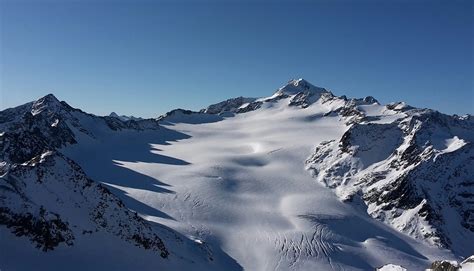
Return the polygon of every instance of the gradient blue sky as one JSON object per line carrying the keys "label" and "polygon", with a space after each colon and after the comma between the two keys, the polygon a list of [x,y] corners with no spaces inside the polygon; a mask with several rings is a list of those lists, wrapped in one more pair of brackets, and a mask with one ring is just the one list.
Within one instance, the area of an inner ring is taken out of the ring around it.
{"label": "gradient blue sky", "polygon": [[209,104],[236,96],[269,96],[289,79],[302,77],[316,85],[328,88],[336,94],[357,97],[372,95],[384,103],[403,100],[414,106],[434,108],[447,113],[474,113],[473,5],[471,1],[295,1],[288,2],[214,1],[180,1],[176,2],[150,1],[0,1],[1,31],[0,108],[12,107],[51,93],[75,107],[97,114],[107,114],[113,111],[123,114],[153,117],[175,108],[199,109]]}

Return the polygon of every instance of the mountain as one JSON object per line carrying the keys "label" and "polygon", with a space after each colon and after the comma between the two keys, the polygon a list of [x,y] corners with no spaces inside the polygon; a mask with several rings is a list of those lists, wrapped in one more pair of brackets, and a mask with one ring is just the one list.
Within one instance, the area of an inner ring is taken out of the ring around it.
{"label": "mountain", "polygon": [[112,112],[109,115],[109,117],[112,117],[117,118],[123,121],[131,121],[129,120],[138,121],[143,120],[143,118],[131,116],[121,115],[116,114],[118,113]]}
{"label": "mountain", "polygon": [[400,231],[438,246],[452,249],[462,254],[468,254],[473,251],[474,229],[474,149],[472,143],[474,139],[474,118],[470,117],[447,116],[435,111],[415,109],[401,110],[403,115],[394,119],[388,112],[393,106],[389,106],[369,113],[360,110],[363,116],[361,120],[350,127],[340,139],[321,143],[307,161],[307,168],[312,171],[317,180],[334,189],[343,200],[354,201],[363,201],[368,213],[373,217],[389,224]]}
{"label": "mountain", "polygon": [[0,112],[0,250],[0,262],[3,268],[19,270],[41,269],[58,270],[66,263],[73,270],[137,270],[200,270],[371,270],[383,266],[401,266],[409,270],[422,270],[435,261],[462,261],[474,252],[473,194],[474,164],[474,120],[472,116],[449,116],[433,110],[414,108],[402,102],[382,105],[373,97],[354,99],[335,95],[329,90],[315,86],[303,79],[289,81],[271,96],[260,98],[234,98],[212,105],[197,112],[181,109],[171,111],[155,119],[121,118],[117,114],[101,117],[86,113],[48,95],[36,101]]}
{"label": "mountain", "polygon": [[[213,259],[213,253],[205,243],[198,243],[164,226],[148,222],[135,211],[128,208],[121,199],[111,192],[112,187],[91,179],[78,164],[63,154],[62,150],[83,141],[99,141],[106,138],[106,134],[115,134],[161,130],[156,120],[130,120],[124,121],[111,117],[100,117],[85,113],[58,100],[50,94],[38,100],[15,108],[5,110],[0,113],[0,147],[1,151],[0,176],[0,220],[2,245],[0,259],[2,267],[23,270],[28,270],[34,267],[49,270],[63,270],[65,264],[75,263],[79,265],[68,269],[91,270],[109,269],[114,266],[134,269],[138,266],[133,259],[138,259],[170,269],[196,268],[220,270],[223,265]],[[220,257],[227,267],[237,266],[224,255]],[[133,257],[117,261],[113,252]],[[32,261],[22,262],[21,258],[26,256]],[[107,249],[111,252],[103,254],[102,249]],[[85,255],[89,255],[87,260],[82,259]],[[98,240],[103,244],[98,246]],[[17,248],[12,250],[6,248]]]}

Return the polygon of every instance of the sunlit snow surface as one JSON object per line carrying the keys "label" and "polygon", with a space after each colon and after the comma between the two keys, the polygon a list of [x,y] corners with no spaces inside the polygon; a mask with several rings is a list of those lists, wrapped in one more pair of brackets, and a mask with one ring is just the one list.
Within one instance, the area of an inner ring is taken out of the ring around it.
{"label": "sunlit snow surface", "polygon": [[[154,131],[123,131],[119,133],[107,131],[95,131],[96,139],[77,137],[79,143],[62,150],[81,165],[89,176],[110,186],[128,207],[138,212],[146,219],[163,224],[189,237],[199,243],[206,242],[211,249],[220,248],[246,270],[371,270],[388,263],[400,265],[410,270],[420,270],[429,265],[430,261],[437,258],[452,259],[452,254],[412,239],[369,217],[364,209],[356,203],[349,204],[341,202],[334,192],[318,183],[305,168],[305,161],[317,145],[323,141],[340,138],[348,127],[338,116],[322,116],[331,109],[331,103],[313,105],[304,109],[288,106],[288,98],[264,104],[259,110],[227,117],[198,119],[194,116],[184,116],[164,122],[162,129]],[[460,141],[445,142],[447,151],[459,146]],[[392,114],[379,122],[390,122],[400,116]],[[374,107],[365,110],[380,110]]]}

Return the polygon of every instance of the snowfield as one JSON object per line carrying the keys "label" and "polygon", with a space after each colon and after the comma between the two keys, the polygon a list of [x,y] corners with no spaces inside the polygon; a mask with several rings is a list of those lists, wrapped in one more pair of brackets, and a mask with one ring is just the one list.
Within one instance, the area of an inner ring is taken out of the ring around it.
{"label": "snowfield", "polygon": [[[268,98],[254,99],[241,98],[212,107],[212,113],[178,110],[159,119],[159,129],[109,129],[101,120],[74,111],[81,128],[69,125],[75,136],[76,143],[62,145],[58,150],[79,165],[92,180],[102,183],[130,209],[157,228],[158,236],[178,235],[186,245],[176,245],[170,237],[162,237],[165,245],[171,248],[171,259],[162,259],[148,251],[141,253],[139,249],[100,233],[70,248],[66,247],[44,254],[27,245],[26,239],[19,240],[1,227],[2,244],[5,240],[13,250],[7,251],[3,243],[1,261],[8,263],[4,270],[25,270],[35,265],[33,261],[15,267],[15,262],[7,259],[18,259],[29,256],[46,269],[51,269],[52,263],[77,262],[71,269],[82,270],[80,261],[89,262],[86,269],[140,270],[208,269],[245,270],[371,270],[390,263],[402,266],[408,270],[422,270],[436,259],[460,260],[460,256],[467,256],[436,245],[395,227],[383,219],[374,219],[363,199],[356,196],[351,202],[344,199],[364,190],[346,180],[333,185],[308,170],[308,158],[312,156],[318,146],[339,141],[355,122],[370,122],[374,125],[388,125],[408,116],[403,110],[406,106],[397,104],[389,108],[369,99],[348,101],[330,96],[325,89],[315,87],[303,80],[294,80]],[[402,133],[389,127],[384,146],[369,137],[385,133],[385,126],[378,126],[368,136],[362,135],[358,148],[371,151],[359,152],[360,163],[353,170],[361,171],[376,167],[399,146]],[[463,148],[471,139],[461,134],[441,139],[434,159]],[[338,163],[335,150],[325,156],[318,156],[327,170]],[[412,215],[405,213],[394,220],[411,219]],[[194,259],[184,264],[179,259]],[[62,121],[54,119],[54,128]],[[345,168],[336,169],[346,175]],[[177,233],[165,233],[167,228]],[[34,115],[42,111],[37,108]]]}

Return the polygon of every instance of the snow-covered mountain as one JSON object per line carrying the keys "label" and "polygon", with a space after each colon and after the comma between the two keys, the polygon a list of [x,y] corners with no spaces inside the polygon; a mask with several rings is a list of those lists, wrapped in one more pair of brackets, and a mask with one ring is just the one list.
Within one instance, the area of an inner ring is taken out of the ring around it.
{"label": "snow-covered mountain", "polygon": [[[220,270],[224,267],[239,266],[224,254],[217,261],[213,259],[213,253],[204,242],[198,243],[162,225],[148,222],[135,211],[131,209],[105,185],[91,179],[78,164],[63,154],[62,149],[86,140],[97,141],[106,139],[105,134],[112,133],[151,131],[161,130],[156,120],[123,121],[112,117],[98,117],[70,107],[64,102],[60,102],[50,94],[38,100],[0,113],[0,126],[2,130],[0,134],[0,225],[4,226],[1,230],[0,266],[5,269],[24,270],[39,269],[50,270],[64,270],[66,264],[77,263],[68,269],[86,270],[121,269],[149,268],[148,264],[158,265],[168,269],[213,269]],[[117,259],[117,255],[125,255],[125,259]],[[23,257],[28,257],[29,261],[21,261]],[[133,262],[139,259],[144,263]],[[104,254],[103,249],[109,250]]]}
{"label": "snow-covered mountain", "polygon": [[109,117],[112,117],[117,118],[123,121],[128,121],[132,120],[137,121],[143,120],[143,118],[131,116],[121,115],[116,114],[118,113],[112,112],[109,115]]}
{"label": "snow-covered mountain", "polygon": [[50,94],[36,101],[0,112],[0,267],[6,270],[61,269],[66,262],[73,270],[150,270],[158,268],[166,270],[371,270],[390,263],[412,270],[423,270],[436,260],[461,260],[474,253],[474,129],[474,117],[448,116],[432,110],[414,108],[400,102],[381,106],[375,98],[349,99],[300,79],[292,80],[267,98],[234,98],[210,106],[197,112],[177,109],[155,119],[124,118],[117,115],[99,117],[71,107]]}
{"label": "snow-covered mountain", "polygon": [[367,207],[367,211],[371,216],[384,222],[405,233],[434,245],[450,248],[462,254],[470,254],[474,249],[474,155],[474,119],[470,117],[447,116],[433,110],[408,109],[400,111],[403,115],[395,119],[391,117],[400,113],[388,113],[394,106],[372,106],[372,112],[360,110],[363,117],[349,128],[340,139],[322,142],[307,161],[308,167],[319,181],[331,188],[344,200],[362,200]]}

